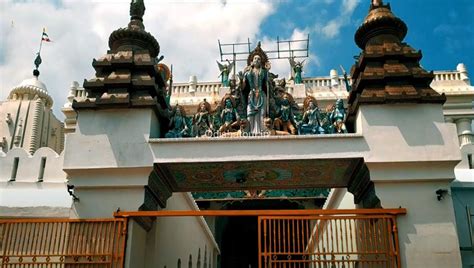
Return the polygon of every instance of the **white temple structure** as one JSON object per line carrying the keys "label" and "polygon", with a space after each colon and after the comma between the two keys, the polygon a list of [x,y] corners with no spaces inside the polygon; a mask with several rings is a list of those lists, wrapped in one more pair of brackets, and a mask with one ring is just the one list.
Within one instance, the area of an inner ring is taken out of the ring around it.
{"label": "white temple structure", "polygon": [[[313,97],[321,108],[330,107],[338,99],[344,100],[343,111],[348,132],[300,135],[291,135],[281,130],[264,135],[243,136],[245,124],[237,131],[216,137],[164,137],[180,119],[187,115],[194,125],[224,102],[231,90],[218,82],[200,82],[193,76],[188,83],[175,83],[170,89],[167,78],[157,71],[156,60],[161,52],[158,42],[143,26],[144,1],[132,1],[130,24],[111,33],[107,54],[92,62],[97,74],[80,85],[76,81],[71,84],[68,98],[62,109],[65,116],[64,125],[51,113],[52,99],[37,75],[14,88],[6,101],[0,103],[0,136],[3,140],[0,155],[0,266],[33,264],[94,265],[101,267],[272,267],[276,264],[308,263],[318,267],[431,267],[471,267],[474,262],[469,222],[474,206],[474,134],[472,129],[474,92],[466,66],[459,64],[455,70],[428,72],[418,64],[422,54],[403,42],[407,30],[406,25],[381,1],[373,1],[367,17],[356,33],[356,43],[361,49],[361,57],[355,62],[347,88],[345,78],[332,69],[325,77],[305,77],[301,84],[288,83],[280,89],[301,110],[308,96]],[[37,251],[35,247],[43,244],[53,245],[51,250]],[[29,237],[29,230],[36,230],[31,243],[22,238]],[[253,52],[265,59],[265,54],[256,48]],[[272,81],[266,81],[268,93]],[[211,108],[202,105],[206,99]]]}

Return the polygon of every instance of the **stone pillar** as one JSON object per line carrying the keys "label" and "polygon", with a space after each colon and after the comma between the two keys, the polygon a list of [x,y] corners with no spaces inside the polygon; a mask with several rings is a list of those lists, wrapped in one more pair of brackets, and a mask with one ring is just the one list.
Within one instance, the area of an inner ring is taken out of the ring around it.
{"label": "stone pillar", "polygon": [[462,118],[455,120],[455,121],[457,129],[457,135],[458,133],[460,147],[462,147],[465,145],[474,143],[473,142],[473,135],[474,135],[472,131],[472,119],[470,118]]}
{"label": "stone pillar", "polygon": [[374,194],[380,202],[381,208],[407,208],[407,214],[398,217],[398,233],[401,263],[401,267],[461,267],[461,261],[452,201],[450,193],[450,182],[455,179],[454,168],[461,158],[454,125],[444,122],[441,104],[385,104],[359,106],[358,127],[372,151],[364,159],[370,174],[370,181],[373,185]]}
{"label": "stone pillar", "polygon": [[136,222],[133,220],[129,220],[128,225],[128,233],[126,246],[125,259],[125,268],[144,268],[145,266],[146,260],[145,256],[146,250],[147,232]]}

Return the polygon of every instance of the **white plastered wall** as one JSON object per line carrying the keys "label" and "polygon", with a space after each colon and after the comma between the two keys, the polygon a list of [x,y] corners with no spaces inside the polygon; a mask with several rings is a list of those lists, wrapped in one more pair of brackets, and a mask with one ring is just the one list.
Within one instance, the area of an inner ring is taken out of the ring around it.
{"label": "white plastered wall", "polygon": [[[66,174],[62,171],[63,155],[59,155],[50,148],[45,147],[39,149],[32,155],[22,148],[16,148],[10,151],[6,154],[0,157],[0,217],[69,217],[71,208],[72,201],[66,189]],[[39,181],[41,166],[43,157],[45,162],[43,180]],[[18,161],[16,172],[16,178],[12,181],[12,172],[14,168],[15,157]]]}

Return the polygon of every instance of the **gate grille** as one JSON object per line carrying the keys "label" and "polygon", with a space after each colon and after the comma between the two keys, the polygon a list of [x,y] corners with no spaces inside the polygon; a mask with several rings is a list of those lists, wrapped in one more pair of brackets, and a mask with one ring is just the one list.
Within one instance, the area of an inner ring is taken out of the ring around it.
{"label": "gate grille", "polygon": [[318,216],[262,216],[258,218],[259,230],[259,267],[265,268],[272,267],[350,268],[375,267],[399,267],[398,240],[395,215],[322,215]]}
{"label": "gate grille", "polygon": [[123,267],[124,255],[127,227],[127,219],[72,220],[68,219],[26,219],[24,220],[0,220],[0,267]]}

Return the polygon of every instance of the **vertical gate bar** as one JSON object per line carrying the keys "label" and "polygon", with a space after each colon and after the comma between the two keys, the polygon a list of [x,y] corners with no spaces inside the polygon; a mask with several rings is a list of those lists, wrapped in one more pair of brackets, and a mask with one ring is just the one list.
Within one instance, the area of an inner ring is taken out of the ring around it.
{"label": "vertical gate bar", "polygon": [[272,251],[273,255],[275,253],[277,249],[276,248],[276,235],[275,224],[276,226],[275,220],[271,219],[273,220],[270,220],[272,224],[273,234],[273,240]]}
{"label": "vertical gate bar", "polygon": [[[305,249],[305,238],[303,226],[304,220],[304,218],[303,218],[297,221],[297,230],[298,230],[300,234],[298,236],[300,239],[301,244],[299,245],[299,249],[302,254],[305,254],[306,254]],[[305,267],[307,265],[303,263],[303,265],[300,265],[299,268],[301,268],[301,266]],[[303,258],[303,256],[306,256],[306,259],[303,260],[308,261],[307,260],[307,256],[305,255],[302,255],[302,260]]]}
{"label": "vertical gate bar", "polygon": [[13,252],[11,248],[15,247],[14,246],[17,231],[18,231],[16,227],[17,225],[17,223],[11,223],[11,236],[8,243],[7,250],[7,255],[12,255]]}
{"label": "vertical gate bar", "polygon": [[299,250],[296,248],[299,242],[299,236],[296,229],[295,222],[296,219],[292,218],[294,219],[289,219],[289,220],[291,223],[291,232],[293,237],[292,240],[292,252],[297,253],[299,253]]}
{"label": "vertical gate bar", "polygon": [[35,242],[38,235],[37,224],[35,223],[31,223],[32,232],[31,241],[29,243],[29,251],[28,249],[29,254],[34,255],[35,246]]}
{"label": "vertical gate bar", "polygon": [[112,261],[112,255],[109,255],[109,240],[111,236],[111,231],[110,231],[112,223],[113,222],[106,222],[105,225],[104,242],[104,253],[107,254],[107,255],[109,262]]}
{"label": "vertical gate bar", "polygon": [[374,228],[376,239],[376,243],[377,255],[379,260],[379,264],[383,265],[383,261],[382,263],[383,257],[382,259],[383,251],[382,242],[380,232],[380,225],[382,224],[383,220],[383,218],[379,218],[381,219],[376,219],[373,221],[377,224],[374,224],[375,230]]}
{"label": "vertical gate bar", "polygon": [[385,223],[384,227],[385,241],[386,254],[387,258],[387,263],[391,266],[392,266],[391,259],[390,239],[390,236],[391,238],[389,223],[389,218],[386,218],[384,222]]}
{"label": "vertical gate bar", "polygon": [[42,222],[43,230],[41,239],[40,248],[37,250],[39,251],[39,255],[43,255],[47,254],[47,252],[46,245],[48,241],[47,242],[49,230],[49,224],[48,222],[44,222],[43,224]]}
{"label": "vertical gate bar", "polygon": [[125,253],[126,243],[128,231],[128,219],[124,219],[122,222],[123,227],[123,234],[122,239],[123,239],[122,243],[121,258],[121,263],[120,268],[122,268],[124,267],[125,257],[124,259]]}
{"label": "vertical gate bar", "polygon": [[287,238],[286,240],[287,233],[285,229],[286,229],[286,220],[284,219],[280,220],[282,221],[282,229],[283,245],[283,253],[286,253],[287,251],[286,242],[287,244]]}
{"label": "vertical gate bar", "polygon": [[[97,240],[97,244],[96,249],[97,247],[97,253],[104,262],[107,263],[107,256],[104,254],[103,249],[104,226],[104,222],[99,222],[97,225],[97,232],[98,234],[96,240]],[[104,265],[106,265],[105,263]]]}
{"label": "vertical gate bar", "polygon": [[98,227],[96,222],[92,222],[87,225],[90,225],[90,232],[88,232],[88,238],[87,249],[89,249],[89,254],[91,254],[91,258],[95,258],[94,259],[98,257],[98,255],[95,255],[98,253],[96,248],[97,238],[97,227]]}
{"label": "vertical gate bar", "polygon": [[[267,232],[268,234],[267,225],[267,220],[265,219],[263,220],[264,236],[264,265],[266,266],[267,264],[266,257],[267,259],[266,255],[268,250],[267,249],[267,239],[268,237]],[[262,268],[264,267],[260,267],[258,268]]]}
{"label": "vertical gate bar", "polygon": [[37,257],[38,256],[41,254],[41,248],[43,241],[43,237],[45,228],[44,227],[45,223],[41,222],[39,222],[37,223],[38,229],[38,233],[35,245],[34,253]]}
{"label": "vertical gate bar", "polygon": [[52,254],[56,254],[56,249],[55,251],[56,246],[57,234],[57,229],[60,223],[58,222],[59,223],[53,224],[51,232],[51,241],[50,245],[49,250],[51,253]]}
{"label": "vertical gate bar", "polygon": [[54,226],[58,224],[59,223],[55,223],[51,222],[48,227],[47,229],[46,240],[47,247],[46,252],[46,254],[51,255],[52,255],[51,251],[51,247],[53,244],[53,236]]}
{"label": "vertical gate bar", "polygon": [[24,255],[28,244],[29,229],[30,231],[31,229],[32,228],[28,228],[28,223],[24,223],[25,222],[21,223],[17,223],[22,226],[23,231],[22,232],[22,238],[20,238],[20,245],[19,249]]}
{"label": "vertical gate bar", "polygon": [[261,229],[261,217],[259,216],[257,217],[258,227],[258,261],[258,267],[261,268],[262,268],[262,247],[261,242],[262,244],[261,237],[262,236]]}
{"label": "vertical gate bar", "polygon": [[397,262],[397,267],[400,268],[401,266],[401,260],[400,253],[398,236],[398,232],[397,221],[396,216],[392,216],[393,224],[393,233],[395,240],[395,246]]}
{"label": "vertical gate bar", "polygon": [[123,231],[121,222],[117,222],[118,224],[117,230],[116,249],[114,255],[116,255],[117,266],[120,266],[120,261],[121,261],[120,257],[121,257],[120,251],[122,239],[122,235]]}
{"label": "vertical gate bar", "polygon": [[335,250],[333,250],[333,253],[339,253],[339,248],[340,244],[339,235],[340,235],[338,229],[338,225],[339,219],[335,218],[336,219],[333,219],[334,224],[335,240]]}
{"label": "vertical gate bar", "polygon": [[117,246],[119,238],[118,230],[120,229],[120,225],[117,221],[113,221],[114,223],[113,233],[112,244],[112,249],[111,254],[112,252],[113,267],[114,265],[114,268],[117,263]]}
{"label": "vertical gate bar", "polygon": [[[295,246],[296,246],[296,239],[297,241],[296,232],[295,219],[291,219],[291,217],[288,221],[290,225],[290,230],[292,238],[291,239],[291,251],[289,251],[293,254],[297,253]],[[297,268],[297,263],[292,256],[293,265],[291,265],[295,268]],[[295,258],[298,255],[294,255]]]}
{"label": "vertical gate bar", "polygon": [[13,224],[15,232],[15,233],[12,238],[12,243],[10,247],[10,255],[14,255],[18,252],[17,247],[18,249],[18,242],[17,244],[18,238],[19,236],[20,238],[22,234],[21,231],[21,224],[19,223],[15,223]]}

